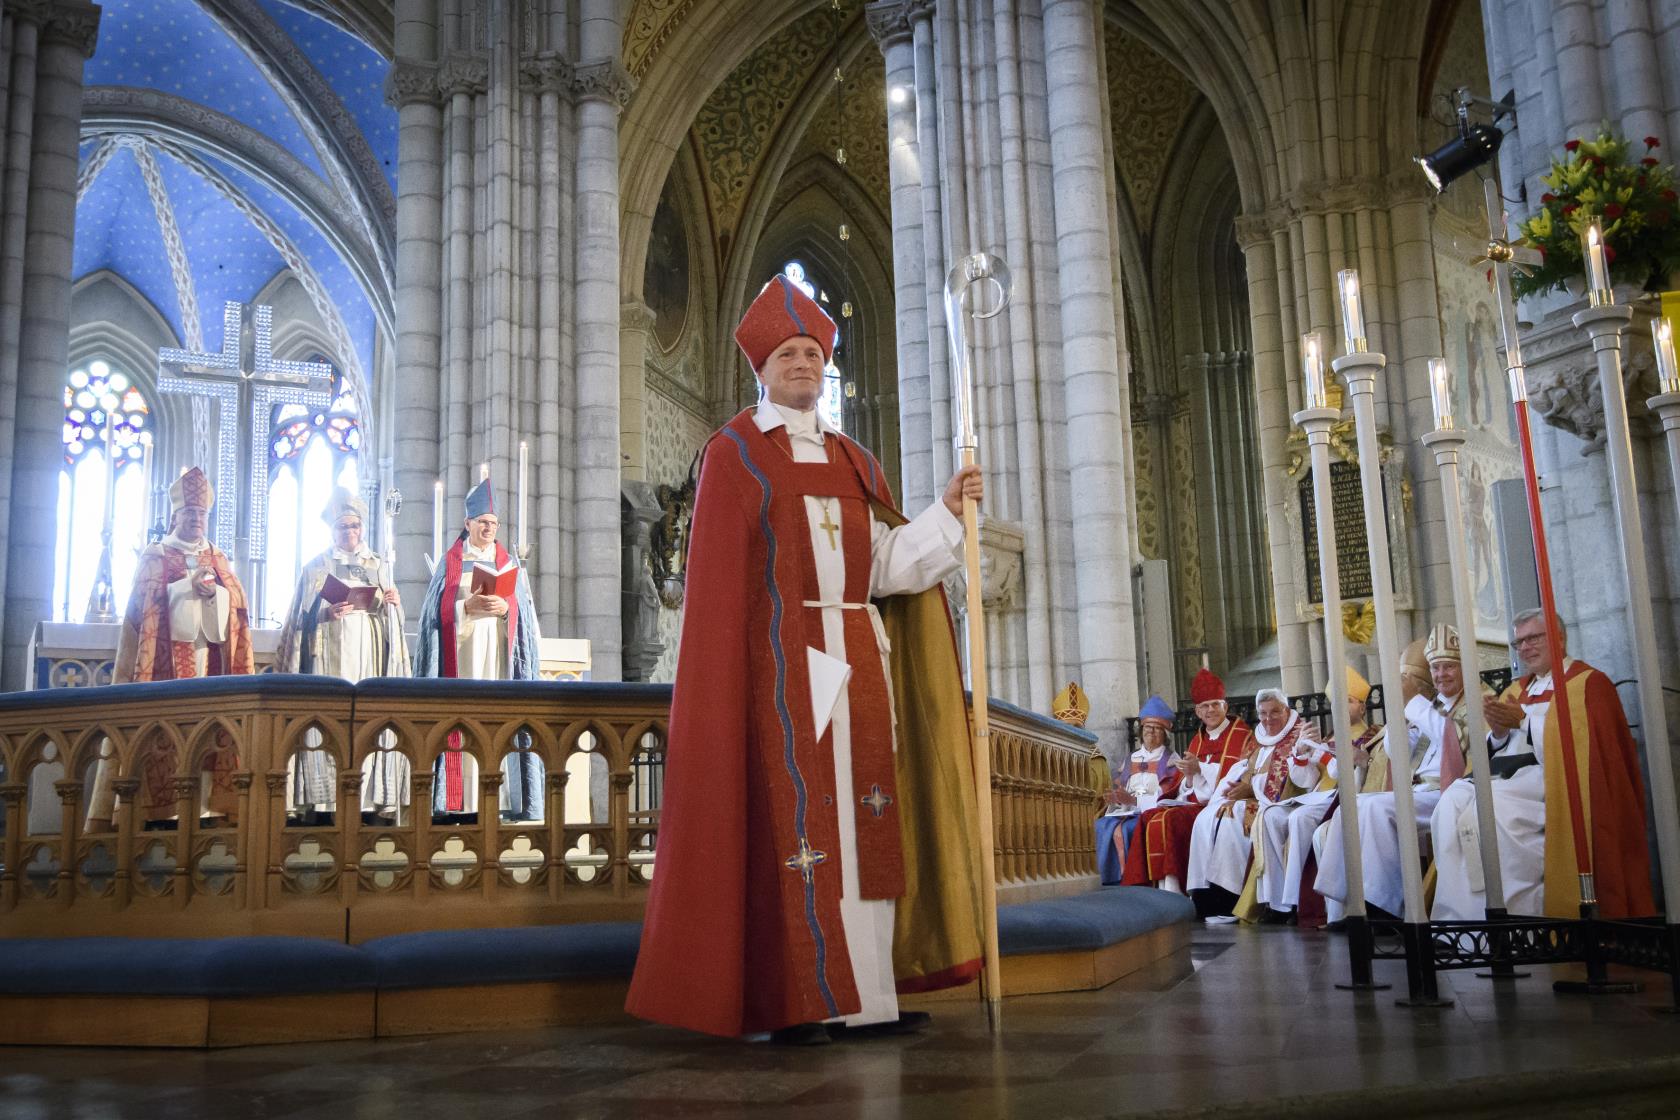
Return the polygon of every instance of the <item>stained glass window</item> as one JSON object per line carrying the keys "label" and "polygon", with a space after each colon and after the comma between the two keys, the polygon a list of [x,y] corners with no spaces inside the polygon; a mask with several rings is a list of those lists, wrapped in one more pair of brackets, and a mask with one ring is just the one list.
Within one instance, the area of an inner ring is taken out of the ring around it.
{"label": "stained glass window", "polygon": [[[336,485],[355,493],[359,490],[359,457],[363,435],[354,396],[344,385],[341,374],[335,369],[333,378],[334,400],[328,411],[318,411],[299,404],[277,405],[267,443],[269,459],[268,547],[264,615],[272,626],[283,622],[302,565],[331,546],[331,527],[320,518],[328,496]],[[330,363],[329,359],[316,354],[307,360]]]}
{"label": "stained glass window", "polygon": [[[823,391],[817,405],[823,416],[835,429],[844,431],[843,402],[843,376],[837,364],[845,341],[844,323],[837,335],[833,358],[825,368]],[[838,324],[842,320],[830,306],[830,294],[812,280],[801,262],[794,260],[784,266],[784,275],[808,296],[819,303]]]}
{"label": "stained glass window", "polygon": [[99,358],[70,371],[65,384],[62,441],[64,458],[58,481],[53,617],[63,622],[84,619],[98,574],[107,522],[111,525],[112,609],[120,615],[126,603],[146,535],[153,418],[145,396],[126,374]]}

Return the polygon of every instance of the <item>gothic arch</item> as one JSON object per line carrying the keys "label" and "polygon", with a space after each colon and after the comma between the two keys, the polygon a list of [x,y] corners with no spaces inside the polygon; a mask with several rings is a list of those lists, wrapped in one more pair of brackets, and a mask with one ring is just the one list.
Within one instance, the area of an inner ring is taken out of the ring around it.
{"label": "gothic arch", "polygon": [[826,0],[711,0],[693,5],[639,80],[639,87],[620,123],[620,170],[621,290],[628,295],[640,292],[643,265],[654,211],[671,167],[701,109],[718,85],[760,45],[795,20],[826,5]]}
{"label": "gothic arch", "polygon": [[231,117],[167,93],[123,87],[91,87],[83,91],[82,135],[86,138],[141,136],[170,151],[183,150],[223,161],[253,176],[297,209],[340,256],[357,279],[373,309],[382,335],[392,337],[394,329],[394,287],[391,251],[370,239],[354,207],[283,147]]}
{"label": "gothic arch", "polygon": [[387,261],[394,258],[396,201],[391,187],[354,117],[306,55],[254,0],[197,0],[208,16],[244,51],[298,121],[342,194],[351,204],[363,229]]}

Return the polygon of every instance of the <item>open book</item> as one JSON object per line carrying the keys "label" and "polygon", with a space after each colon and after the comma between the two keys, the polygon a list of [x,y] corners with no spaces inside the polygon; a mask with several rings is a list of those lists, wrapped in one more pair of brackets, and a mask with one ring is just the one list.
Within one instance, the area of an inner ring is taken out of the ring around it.
{"label": "open book", "polygon": [[493,595],[511,602],[514,598],[519,569],[516,561],[511,555],[506,565],[498,570],[487,564],[477,563],[473,564],[471,588],[472,593],[480,595]]}
{"label": "open book", "polygon": [[374,609],[379,588],[373,585],[359,582],[347,582],[328,571],[321,592],[321,597],[326,603],[337,604],[347,602],[351,603],[353,609],[366,612]]}

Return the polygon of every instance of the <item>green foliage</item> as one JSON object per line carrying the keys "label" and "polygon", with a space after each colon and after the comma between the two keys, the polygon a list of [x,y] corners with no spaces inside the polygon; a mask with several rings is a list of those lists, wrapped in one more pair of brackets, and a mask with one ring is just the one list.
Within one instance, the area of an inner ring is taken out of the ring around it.
{"label": "green foliage", "polygon": [[1520,226],[1521,242],[1540,251],[1543,261],[1539,267],[1515,271],[1512,285],[1517,296],[1533,295],[1564,287],[1571,278],[1585,279],[1582,234],[1595,216],[1600,220],[1612,281],[1660,291],[1670,275],[1680,269],[1680,217],[1674,168],[1654,157],[1660,141],[1654,136],[1644,138],[1644,154],[1635,160],[1631,155],[1629,142],[1604,129],[1594,140],[1569,140],[1563,160],[1552,163],[1539,210]]}

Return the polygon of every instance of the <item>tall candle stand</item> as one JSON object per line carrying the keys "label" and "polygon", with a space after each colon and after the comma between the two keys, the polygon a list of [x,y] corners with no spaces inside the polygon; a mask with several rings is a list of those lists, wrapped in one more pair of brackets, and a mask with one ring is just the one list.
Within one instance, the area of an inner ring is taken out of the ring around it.
{"label": "tall candle stand", "polygon": [[[1677,811],[1672,760],[1661,742],[1653,748],[1648,738],[1647,747],[1662,880],[1665,900],[1665,922],[1669,952],[1672,1005],[1669,1010],[1680,1009],[1680,846],[1680,815]],[[1680,504],[1680,379],[1671,324],[1660,316],[1652,324],[1661,393],[1649,399],[1647,405],[1659,416],[1668,447],[1673,494]]]}
{"label": "tall candle stand", "polygon": [[1387,712],[1389,758],[1393,782],[1404,901],[1401,928],[1406,950],[1409,995],[1396,1003],[1413,1007],[1444,1007],[1452,1004],[1439,995],[1435,974],[1434,951],[1423,900],[1421,860],[1412,786],[1413,770],[1401,702],[1400,652],[1390,562],[1390,544],[1384,499],[1374,401],[1376,374],[1387,364],[1384,354],[1368,350],[1357,273],[1350,269],[1338,274],[1347,352],[1331,364],[1344,381],[1354,412],[1380,673]]}
{"label": "tall candle stand", "polygon": [[1350,981],[1336,987],[1359,991],[1388,989],[1389,985],[1376,983],[1371,972],[1372,947],[1364,894],[1362,855],[1358,831],[1357,782],[1352,735],[1347,713],[1347,682],[1339,572],[1330,472],[1329,443],[1331,429],[1340,419],[1340,410],[1329,406],[1325,387],[1321,336],[1316,331],[1302,337],[1302,352],[1306,407],[1292,417],[1307,438],[1313,482],[1314,512],[1324,615],[1326,657],[1329,668],[1329,689],[1336,749],[1337,773],[1337,810],[1343,850],[1345,875],[1344,921],[1350,961]]}
{"label": "tall candle stand", "polygon": [[[1430,360],[1435,429],[1420,439],[1433,452],[1438,469],[1443,505],[1443,518],[1464,672],[1463,697],[1467,712],[1466,731],[1471,759],[1471,779],[1474,786],[1479,837],[1479,855],[1485,891],[1485,914],[1491,925],[1506,917],[1505,894],[1499,857],[1484,709],[1479,670],[1474,654],[1475,612],[1459,480],[1459,457],[1467,435],[1455,427],[1447,366],[1442,359]],[[1497,929],[1490,935],[1493,963],[1488,977],[1511,980],[1520,976],[1504,958],[1507,939]]]}

